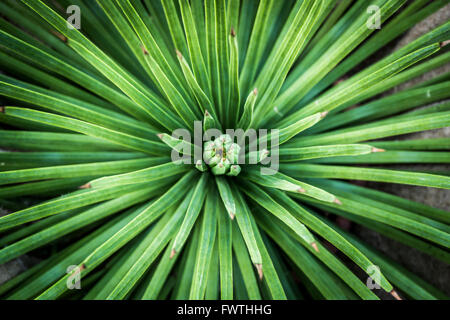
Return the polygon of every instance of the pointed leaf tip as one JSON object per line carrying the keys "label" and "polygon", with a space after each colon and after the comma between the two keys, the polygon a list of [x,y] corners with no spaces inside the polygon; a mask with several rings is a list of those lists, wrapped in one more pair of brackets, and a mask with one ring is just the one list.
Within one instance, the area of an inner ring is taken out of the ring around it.
{"label": "pointed leaf tip", "polygon": [[258,95],[258,90],[259,89],[255,88],[253,89],[253,93],[255,96]]}
{"label": "pointed leaf tip", "polygon": [[343,77],[343,78],[337,80],[332,84],[335,86],[339,85],[340,84],[346,80],[347,80],[347,77]]}
{"label": "pointed leaf tip", "polygon": [[170,255],[170,259],[171,259],[175,256],[176,252],[175,248],[174,250],[173,248]]}
{"label": "pointed leaf tip", "polygon": [[303,188],[299,188],[298,187],[297,192],[301,193],[305,193],[307,191]]}
{"label": "pointed leaf tip", "polygon": [[89,183],[87,183],[79,187],[79,189],[90,189],[91,188],[91,184]]}
{"label": "pointed leaf tip", "polygon": [[176,53],[177,57],[181,60],[183,59],[183,56],[181,52],[177,49],[176,48]]}
{"label": "pointed leaf tip", "polygon": [[450,40],[446,40],[441,42],[440,43],[440,47],[442,48],[449,44],[450,42]]}
{"label": "pointed leaf tip", "polygon": [[337,198],[335,198],[335,200],[333,202],[339,205],[342,205],[342,202]]}
{"label": "pointed leaf tip", "polygon": [[5,107],[4,106],[0,106],[0,113],[5,113]]}
{"label": "pointed leaf tip", "polygon": [[326,111],[325,112],[321,112],[320,117],[321,119],[325,118],[328,114],[330,112]]}
{"label": "pointed leaf tip", "polygon": [[234,37],[236,36],[236,32],[234,28],[235,27],[231,27],[231,31],[230,34],[233,38]]}
{"label": "pointed leaf tip", "polygon": [[262,264],[260,264],[256,263],[255,266],[255,267],[257,270],[259,278],[259,280],[262,280],[263,278],[263,273]]}
{"label": "pointed leaf tip", "polygon": [[381,149],[374,147],[373,146],[371,151],[374,152],[385,152],[386,150],[385,149]]}
{"label": "pointed leaf tip", "polygon": [[205,111],[204,117],[205,115],[205,117],[209,117],[210,115],[210,114],[206,109]]}
{"label": "pointed leaf tip", "polygon": [[402,300],[402,299],[395,290],[393,290],[389,293],[397,300]]}
{"label": "pointed leaf tip", "polygon": [[234,220],[235,216],[235,213],[231,212],[229,213],[231,220]]}
{"label": "pointed leaf tip", "polygon": [[52,31],[50,32],[58,38],[65,43],[69,42],[68,41],[68,38],[62,34],[54,30],[50,30]]}
{"label": "pointed leaf tip", "polygon": [[142,46],[141,44],[141,48],[144,55],[148,55],[149,53],[143,44]]}
{"label": "pointed leaf tip", "polygon": [[314,243],[311,243],[311,245],[317,253],[318,251],[319,253],[319,249],[316,242],[312,242]]}
{"label": "pointed leaf tip", "polygon": [[161,133],[156,135],[162,140],[164,135],[165,134],[163,134]]}

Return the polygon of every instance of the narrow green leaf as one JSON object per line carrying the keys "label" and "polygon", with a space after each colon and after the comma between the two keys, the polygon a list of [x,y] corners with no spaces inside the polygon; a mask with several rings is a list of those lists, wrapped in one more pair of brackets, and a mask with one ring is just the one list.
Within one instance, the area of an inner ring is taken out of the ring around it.
{"label": "narrow green leaf", "polygon": [[148,187],[138,191],[126,194],[115,199],[108,201],[83,212],[75,216],[60,222],[47,228],[42,229],[38,232],[12,244],[0,250],[0,262],[3,263],[15,258],[32,250],[48,243],[80,228],[132,206],[140,202],[150,198],[159,192],[158,188],[160,188],[167,183],[158,183],[151,187]]}
{"label": "narrow green leaf", "polygon": [[[280,162],[293,162],[310,159],[324,158],[335,157],[348,156],[352,156],[351,159],[358,159],[360,158],[355,156],[370,154],[369,153],[384,151],[383,150],[375,148],[369,145],[357,144],[345,144],[343,145],[317,146],[312,147],[298,148],[280,148],[279,154],[280,156]],[[375,157],[379,156],[377,154]]]}
{"label": "narrow green leaf", "polygon": [[218,230],[217,249],[219,266],[220,288],[220,300],[229,300],[233,299],[234,286],[233,271],[232,242],[232,220],[227,216],[225,207],[221,204],[219,204],[218,221]]}
{"label": "narrow green leaf", "polygon": [[160,143],[136,137],[116,131],[96,125],[86,122],[70,118],[44,112],[29,109],[12,107],[5,108],[5,113],[16,117],[43,123],[58,127],[64,128],[98,138],[104,139],[120,145],[127,148],[150,154],[157,155],[164,154],[165,146]]}
{"label": "narrow green leaf", "polygon": [[221,176],[216,176],[215,179],[219,192],[220,196],[225,207],[231,219],[235,219],[234,218],[236,214],[236,206],[234,198],[229,184],[226,178]]}
{"label": "narrow green leaf", "polygon": [[[231,115],[235,114],[236,115],[232,121],[232,126],[239,121],[240,109],[240,102],[239,79],[239,56],[238,41],[236,37],[236,32],[235,30],[236,24],[231,23],[230,19],[235,19],[240,14],[236,12],[231,13],[230,10],[239,10],[239,1],[233,0],[228,2],[228,21],[231,25],[230,30],[231,28],[230,34],[228,38],[228,45],[230,49],[230,56],[229,71],[230,79],[229,84],[228,111]],[[241,128],[238,124],[238,128]]]}
{"label": "narrow green leaf", "polygon": [[191,289],[189,298],[195,300],[199,300],[204,298],[208,276],[209,269],[213,250],[216,236],[217,215],[218,201],[217,194],[214,192],[208,194],[205,203],[202,219],[202,226],[200,236],[201,241],[199,242],[198,246],[194,272],[193,276]]}
{"label": "narrow green leaf", "polygon": [[172,251],[171,255],[173,256],[181,251],[181,249],[188,238],[191,231],[203,206],[203,203],[206,196],[206,192],[208,181],[208,174],[202,174],[200,179],[195,187],[193,195],[188,208],[185,214],[183,222],[180,228],[177,233],[172,247]]}
{"label": "narrow green leaf", "polygon": [[241,129],[245,130],[251,127],[253,118],[254,107],[255,105],[258,93],[258,91],[255,87],[255,89],[251,91],[244,105],[244,108],[243,113],[241,117],[238,122],[237,128],[241,128]]}
{"label": "narrow green leaf", "polygon": [[337,164],[368,164],[372,163],[377,164],[385,164],[390,163],[394,164],[407,163],[450,163],[450,152],[434,152],[412,151],[388,151],[375,154],[368,154],[357,157],[350,157],[346,156],[342,157],[332,157],[318,160],[313,162]]}
{"label": "narrow green leaf", "polygon": [[113,175],[122,173],[147,167],[148,166],[160,164],[165,162],[165,158],[147,158],[145,159],[114,161],[102,162],[87,164],[82,164],[58,166],[8,171],[0,172],[0,185],[41,180],[68,178],[83,177],[87,177],[97,175]]}
{"label": "narrow green leaf", "polygon": [[132,185],[125,188],[121,186],[118,186],[110,188],[91,190],[80,190],[69,194],[31,207],[0,217],[0,230],[6,230],[18,225],[37,220],[46,217],[57,214],[61,212],[93,204],[114,198],[122,194],[127,191],[130,192],[137,190],[143,186],[140,185]]}
{"label": "narrow green leaf", "polygon": [[[370,266],[374,265],[369,259],[344,238],[310,212],[299,205],[297,203],[281,192],[272,189],[270,193],[281,203],[287,207],[292,209],[295,213],[299,220],[317,233],[321,235],[351,259],[363,270],[367,273],[370,272]],[[387,292],[392,291],[392,286],[386,278],[381,272],[378,284]]]}
{"label": "narrow green leaf", "polygon": [[242,186],[239,186],[241,190],[256,202],[265,208],[284,223],[290,227],[296,234],[313,247],[316,248],[317,245],[314,237],[305,226],[292,216],[292,214],[278,203],[265,192],[263,190],[252,183],[244,182],[242,179]]}
{"label": "narrow green leaf", "polygon": [[263,175],[259,174],[257,170],[252,169],[247,171],[242,175],[255,183],[266,187],[273,188],[296,193],[300,193],[322,201],[329,202],[338,202],[338,199],[332,194],[324,190],[311,185],[301,181],[299,181],[281,173],[273,171],[271,175]]}
{"label": "narrow green leaf", "polygon": [[337,166],[308,164],[281,164],[281,170],[294,177],[305,178],[330,178],[354,180],[356,177],[358,180],[386,182],[422,186],[449,189],[450,189],[450,177],[416,172],[401,171],[393,170],[355,167]]}
{"label": "narrow green leaf", "polygon": [[103,188],[117,186],[123,186],[132,184],[143,183],[148,183],[157,180],[165,179],[180,174],[189,170],[189,167],[182,165],[178,165],[171,162],[160,164],[161,165],[151,166],[148,168],[132,172],[131,173],[129,169],[127,173],[117,175],[113,175],[101,178],[94,180],[89,183],[90,188]]}
{"label": "narrow green leaf", "polygon": [[301,132],[313,126],[326,116],[327,112],[317,113],[311,116],[302,119],[284,128],[280,129],[279,136],[280,134],[279,141],[280,145],[286,142]]}
{"label": "narrow green leaf", "polygon": [[233,237],[232,243],[233,249],[237,262],[242,274],[244,275],[243,280],[250,300],[261,300],[261,296],[253,267],[242,236],[238,229],[234,224],[232,233]]}
{"label": "narrow green leaf", "polygon": [[[446,232],[414,219],[390,212],[389,208],[386,207],[382,209],[369,204],[363,203],[359,200],[352,200],[348,197],[340,195],[340,199],[341,203],[339,204],[323,203],[327,206],[337,206],[339,210],[344,210],[356,215],[360,216],[395,227],[436,243],[445,247],[450,247],[450,235]],[[293,194],[294,197],[303,199],[303,196],[297,194]]]}
{"label": "narrow green leaf", "polygon": [[426,115],[400,119],[394,123],[384,124],[374,122],[370,127],[364,128],[361,126],[351,127],[347,129],[333,131],[326,133],[293,139],[288,145],[290,147],[298,147],[322,145],[345,143],[353,143],[392,136],[440,128],[448,126],[450,119],[450,112],[439,112]]}

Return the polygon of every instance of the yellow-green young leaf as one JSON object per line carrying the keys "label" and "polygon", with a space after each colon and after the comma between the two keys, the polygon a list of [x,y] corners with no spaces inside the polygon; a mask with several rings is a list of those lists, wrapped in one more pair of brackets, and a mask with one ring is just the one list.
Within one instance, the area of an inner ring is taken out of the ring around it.
{"label": "yellow-green young leaf", "polygon": [[237,127],[238,128],[245,130],[251,127],[252,123],[254,108],[257,99],[258,91],[256,88],[250,92],[244,105],[244,110],[242,115],[240,119],[239,120]]}
{"label": "yellow-green young leaf", "polygon": [[216,176],[215,179],[218,190],[223,203],[231,219],[235,219],[234,218],[236,214],[236,204],[229,183],[225,177],[220,176]]}
{"label": "yellow-green young leaf", "polygon": [[[209,100],[212,96],[211,89],[211,83],[207,68],[201,50],[201,34],[198,32],[204,32],[204,30],[198,30],[193,12],[195,8],[190,8],[196,4],[189,4],[189,0],[180,0],[179,3],[183,23],[188,47],[190,60],[192,64],[193,74],[190,71],[189,66],[182,56],[181,51],[178,56],[180,60],[182,69],[186,79],[194,92],[200,104],[199,96],[205,91],[205,98]],[[200,106],[204,109],[208,109],[209,106],[205,104]],[[199,88],[205,88],[202,90]]]}
{"label": "yellow-green young leaf", "polygon": [[[239,59],[238,42],[235,29],[236,25],[234,25],[229,21],[228,21],[231,25],[231,29],[228,41],[229,41],[230,53],[230,60],[229,69],[230,79],[229,86],[230,84],[228,103],[229,101],[228,109],[231,115],[235,114],[235,118],[231,120],[233,125],[239,121],[240,109],[240,102],[239,79]],[[238,10],[239,8],[239,1],[233,0],[228,2],[228,6]],[[233,17],[239,16],[237,11]],[[230,14],[230,11],[227,12]],[[230,17],[227,19],[230,20]]]}
{"label": "yellow-green young leaf", "polygon": [[158,137],[166,144],[175,151],[181,153],[185,156],[191,156],[196,153],[194,152],[198,151],[200,155],[202,154],[200,149],[201,148],[183,139],[178,139],[171,136],[165,133],[161,134],[158,134]]}
{"label": "yellow-green young leaf", "polygon": [[220,131],[220,127],[218,124],[216,120],[208,111],[209,110],[205,110],[204,115],[203,124],[203,128],[204,132],[205,132],[210,129],[219,129]]}
{"label": "yellow-green young leaf", "polygon": [[302,119],[284,128],[280,129],[279,134],[279,143],[280,145],[288,141],[293,137],[305,130],[313,126],[327,115],[327,111],[322,113],[317,113],[311,116]]}

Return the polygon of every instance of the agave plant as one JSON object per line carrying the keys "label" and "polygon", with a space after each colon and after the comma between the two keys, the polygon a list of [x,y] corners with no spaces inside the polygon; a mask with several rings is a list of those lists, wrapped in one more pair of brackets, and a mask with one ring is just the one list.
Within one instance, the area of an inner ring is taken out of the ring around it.
{"label": "agave plant", "polygon": [[[450,97],[449,73],[387,96],[379,94],[449,62],[450,21],[395,51],[367,64],[368,58],[423,19],[445,5],[449,1],[363,0],[350,1],[318,0],[244,0],[96,0],[9,0],[0,2],[0,94],[4,99],[0,115],[0,148],[0,205],[10,212],[0,218],[0,265],[30,252],[40,253],[40,262],[0,286],[0,297],[11,299],[306,299],[377,299],[383,289],[396,298],[427,299],[446,298],[443,293],[334,223],[337,215],[450,264],[450,213],[355,183],[351,180],[371,181],[450,189],[449,175],[387,169],[382,165],[409,163],[450,163],[450,138],[399,140],[389,137],[450,126],[450,103],[416,109]],[[203,133],[214,128],[222,134],[197,144],[173,134],[178,130],[194,134],[199,122]],[[267,130],[255,140],[236,141],[226,129]],[[267,148],[250,149],[266,138]]]}

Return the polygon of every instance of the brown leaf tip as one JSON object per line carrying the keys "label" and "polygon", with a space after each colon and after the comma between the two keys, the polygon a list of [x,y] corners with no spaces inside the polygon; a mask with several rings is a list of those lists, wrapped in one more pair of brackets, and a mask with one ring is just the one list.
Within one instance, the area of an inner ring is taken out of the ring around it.
{"label": "brown leaf tip", "polygon": [[389,293],[397,300],[402,300],[402,299],[395,290],[393,290]]}
{"label": "brown leaf tip", "polygon": [[305,193],[306,191],[306,190],[302,188],[298,188],[297,191],[299,193]]}
{"label": "brown leaf tip", "polygon": [[87,183],[79,187],[79,189],[90,189],[91,188],[91,184],[89,183]]}
{"label": "brown leaf tip", "polygon": [[342,205],[342,202],[337,198],[335,198],[335,200],[333,202],[339,205]]}
{"label": "brown leaf tip", "polygon": [[374,147],[372,147],[372,152],[385,152],[386,150],[385,149],[381,149]]}
{"label": "brown leaf tip", "polygon": [[143,44],[142,46],[141,44],[141,48],[144,54],[144,55],[148,55],[149,53]]}
{"label": "brown leaf tip", "polygon": [[50,30],[52,31],[50,32],[58,38],[65,43],[69,42],[68,41],[67,37],[60,33],[54,30]]}
{"label": "brown leaf tip", "polygon": [[443,41],[440,43],[440,47],[442,48],[449,44],[450,43],[450,39],[448,40]]}
{"label": "brown leaf tip", "polygon": [[328,114],[330,112],[326,111],[325,112],[321,112],[320,117],[321,119],[325,118]]}
{"label": "brown leaf tip", "polygon": [[235,27],[231,27],[231,31],[230,34],[233,38],[234,37],[236,36],[236,32],[234,28]]}
{"label": "brown leaf tip", "polygon": [[235,213],[231,212],[229,213],[231,220],[234,220],[235,216]]}
{"label": "brown leaf tip", "polygon": [[80,271],[82,271],[86,269],[86,265],[84,264],[83,263],[80,267]]}
{"label": "brown leaf tip", "polygon": [[0,106],[0,113],[5,113],[5,107],[4,106]]}
{"label": "brown leaf tip", "polygon": [[170,259],[171,259],[175,256],[176,252],[175,248],[174,250],[173,248],[170,255]]}
{"label": "brown leaf tip", "polygon": [[318,251],[319,253],[319,249],[316,242],[312,242],[314,243],[311,243],[311,245],[317,253]]}
{"label": "brown leaf tip", "polygon": [[205,111],[204,117],[205,115],[205,117],[209,117],[210,115],[210,114],[206,109]]}
{"label": "brown leaf tip", "polygon": [[258,95],[258,90],[259,89],[255,88],[253,89],[253,93],[255,96]]}
{"label": "brown leaf tip", "polygon": [[164,135],[161,133],[156,135],[159,137],[162,141]]}
{"label": "brown leaf tip", "polygon": [[183,58],[183,56],[181,52],[177,49],[176,50],[176,54],[178,58],[178,59],[182,60]]}
{"label": "brown leaf tip", "polygon": [[346,77],[342,77],[344,78],[338,79],[338,80],[334,82],[334,86],[336,86],[340,84],[346,80],[348,79]]}
{"label": "brown leaf tip", "polygon": [[257,270],[259,278],[259,280],[262,280],[263,278],[263,273],[262,264],[255,264],[255,266]]}

